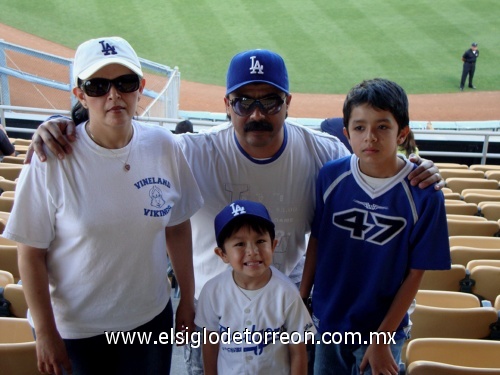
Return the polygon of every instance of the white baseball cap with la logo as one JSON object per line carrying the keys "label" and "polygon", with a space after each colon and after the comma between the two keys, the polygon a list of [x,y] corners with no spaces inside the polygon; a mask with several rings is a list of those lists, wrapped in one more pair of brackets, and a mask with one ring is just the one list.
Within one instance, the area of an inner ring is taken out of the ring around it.
{"label": "white baseball cap with la logo", "polygon": [[140,62],[135,51],[127,41],[120,37],[103,37],[89,40],[81,44],[77,49],[74,60],[73,71],[73,83],[76,87],[78,83],[78,79],[85,80],[92,76],[96,72],[103,67],[112,64],[119,64],[127,67],[142,78],[143,74]]}

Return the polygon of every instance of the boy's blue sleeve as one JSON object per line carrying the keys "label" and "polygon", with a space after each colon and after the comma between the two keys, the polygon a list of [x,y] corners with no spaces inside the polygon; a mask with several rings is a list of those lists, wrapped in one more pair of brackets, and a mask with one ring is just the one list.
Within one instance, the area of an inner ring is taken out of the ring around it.
{"label": "boy's blue sleeve", "polygon": [[318,239],[321,224],[323,217],[324,204],[323,197],[324,191],[323,187],[325,183],[324,182],[328,174],[326,171],[328,167],[324,165],[320,170],[317,178],[316,185],[315,207],[313,219],[311,226],[311,236]]}
{"label": "boy's blue sleeve", "polygon": [[451,259],[448,232],[446,214],[444,203],[444,194],[440,191],[433,191],[427,197],[423,204],[423,209],[410,238],[410,268],[414,269],[435,270],[443,270],[450,269],[451,265]]}

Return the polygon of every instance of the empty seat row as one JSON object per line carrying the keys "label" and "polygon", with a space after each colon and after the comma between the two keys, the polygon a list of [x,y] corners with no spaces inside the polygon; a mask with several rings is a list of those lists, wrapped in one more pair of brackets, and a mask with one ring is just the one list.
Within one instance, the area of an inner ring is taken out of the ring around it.
{"label": "empty seat row", "polygon": [[483,374],[500,375],[500,341],[495,341],[472,339],[442,338],[422,338],[413,340],[409,343],[406,353],[406,374],[411,375],[479,375]]}
{"label": "empty seat row", "polygon": [[440,170],[445,169],[458,169],[471,170],[487,172],[488,171],[500,171],[500,165],[486,164],[474,164],[469,166],[465,164],[455,163],[444,163],[439,162],[435,163],[436,168],[437,166]]}
{"label": "empty seat row", "polygon": [[484,201],[477,203],[468,203],[464,201],[460,200],[451,200],[445,199],[445,207],[447,215],[459,215],[476,216],[480,216],[492,221],[496,221],[500,220],[500,201],[496,202],[492,201]]}

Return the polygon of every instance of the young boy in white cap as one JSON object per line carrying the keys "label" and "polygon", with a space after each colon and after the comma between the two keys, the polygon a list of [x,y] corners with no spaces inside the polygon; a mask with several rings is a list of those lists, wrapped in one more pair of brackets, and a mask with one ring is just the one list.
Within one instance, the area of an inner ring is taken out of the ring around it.
{"label": "young boy in white cap", "polygon": [[[277,242],[273,223],[265,206],[253,201],[237,200],[224,208],[215,219],[215,230],[217,245],[215,252],[230,268],[207,282],[201,291],[195,321],[198,326],[212,332],[219,332],[219,342],[203,342],[204,374],[230,374],[243,373],[266,374],[307,374],[306,332],[310,332],[311,339],[315,331],[310,315],[302,301],[295,285],[283,274],[271,265]],[[294,343],[285,343],[286,336]]]}

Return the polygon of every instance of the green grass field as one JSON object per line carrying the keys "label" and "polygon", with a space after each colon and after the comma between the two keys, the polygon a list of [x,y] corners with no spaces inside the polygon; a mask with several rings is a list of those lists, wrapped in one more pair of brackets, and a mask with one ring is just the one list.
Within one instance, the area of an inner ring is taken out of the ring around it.
{"label": "green grass field", "polygon": [[292,92],[325,93],[346,93],[353,85],[366,78],[383,77],[395,80],[410,93],[437,93],[458,91],[462,65],[460,58],[472,41],[478,41],[480,53],[474,83],[481,90],[500,90],[500,50],[499,46],[500,4],[498,0],[354,0],[266,0],[247,1],[241,0],[172,0],[168,1],[148,0],[89,0],[85,2],[62,0],[0,0],[0,22],[72,48],[87,39],[100,36],[119,35],[127,39],[142,57],[171,66],[179,66],[183,79],[205,83],[224,85],[227,66],[231,57],[239,51],[251,48],[268,48],[276,51],[284,57],[289,70]]}

